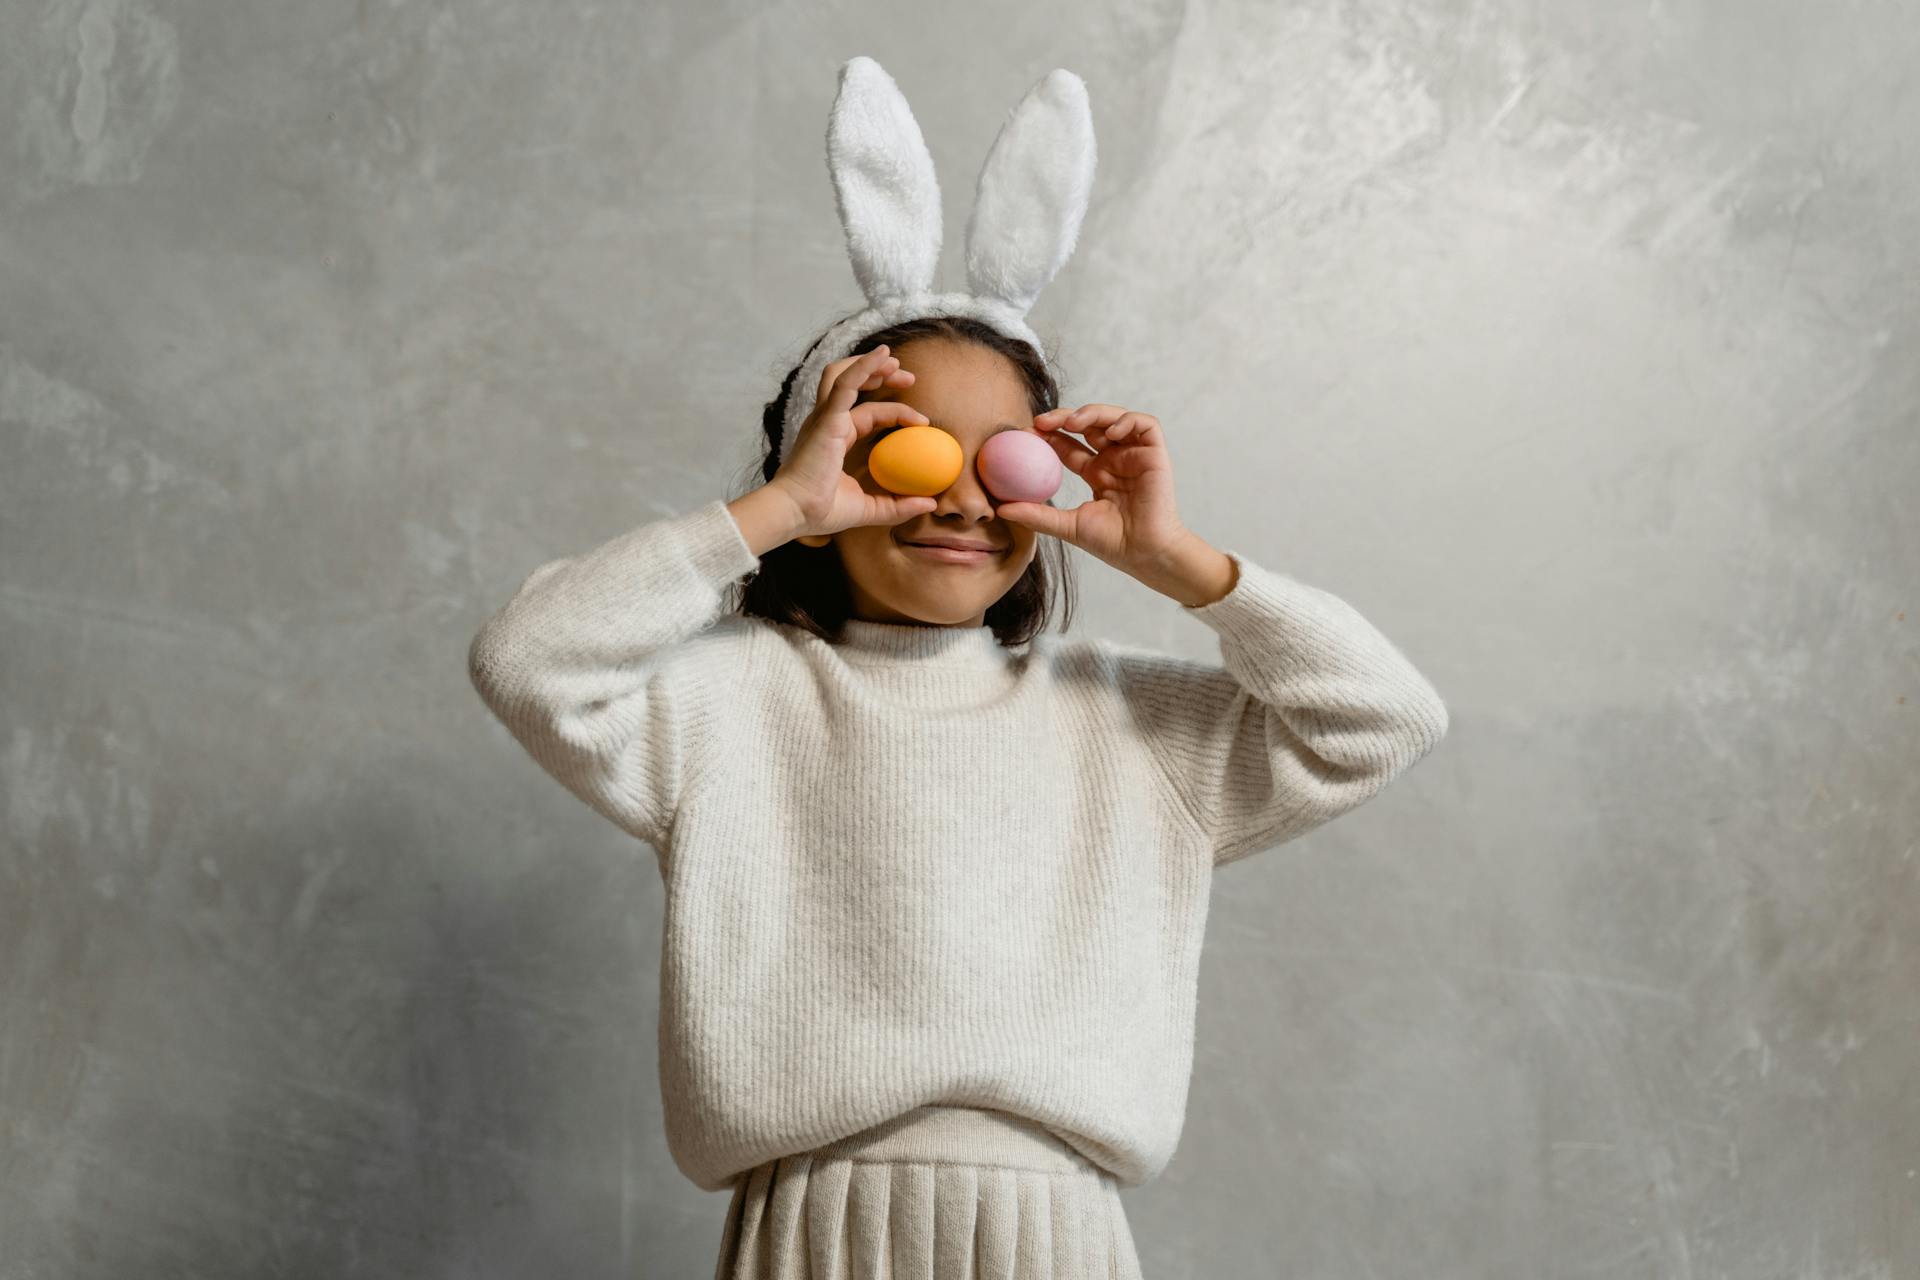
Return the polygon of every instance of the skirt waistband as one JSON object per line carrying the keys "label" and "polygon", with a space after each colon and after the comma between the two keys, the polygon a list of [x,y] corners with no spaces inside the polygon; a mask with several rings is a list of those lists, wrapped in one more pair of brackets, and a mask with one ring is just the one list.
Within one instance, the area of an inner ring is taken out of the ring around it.
{"label": "skirt waistband", "polygon": [[1100,1173],[1099,1168],[1043,1126],[1028,1118],[997,1110],[965,1106],[923,1105],[868,1129],[814,1149],[814,1157],[871,1161],[941,1162],[992,1165],[1057,1173]]}

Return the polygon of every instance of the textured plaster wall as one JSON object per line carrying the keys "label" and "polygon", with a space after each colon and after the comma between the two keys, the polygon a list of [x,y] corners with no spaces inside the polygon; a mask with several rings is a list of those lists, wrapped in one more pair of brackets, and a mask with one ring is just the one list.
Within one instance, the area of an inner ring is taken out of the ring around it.
{"label": "textured plaster wall", "polygon": [[[1088,79],[1102,160],[1080,249],[1032,315],[1068,370],[1067,396],[1153,411],[1170,431],[1184,515],[1199,533],[1342,594],[1396,638],[1450,700],[1453,734],[1413,775],[1351,818],[1220,872],[1202,981],[1198,1053],[1182,1148],[1164,1178],[1125,1197],[1149,1276],[1894,1280],[1920,1274],[1920,234],[1920,26],[1909,3],[1760,1],[833,6],[23,0],[0,10],[0,1278],[707,1276],[726,1203],[681,1181],[661,1139],[654,1034],[661,891],[653,858],[544,778],[478,706],[463,669],[469,635],[535,564],[726,493],[754,457],[759,407],[820,327],[857,303],[820,151],[838,64],[871,53],[902,83],[947,189],[947,284],[957,286],[965,200],[1004,111],[1053,65]],[[1163,598],[1084,559],[1079,629],[1211,658],[1213,637]]]}

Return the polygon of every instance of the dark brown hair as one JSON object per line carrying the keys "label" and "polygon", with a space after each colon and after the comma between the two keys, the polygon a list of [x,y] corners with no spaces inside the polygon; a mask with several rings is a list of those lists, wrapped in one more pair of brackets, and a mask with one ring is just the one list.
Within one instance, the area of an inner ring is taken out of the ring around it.
{"label": "dark brown hair", "polygon": [[[802,628],[830,642],[836,641],[842,624],[852,615],[851,595],[838,557],[831,546],[813,548],[794,540],[765,552],[758,569],[745,580],[735,612]],[[984,621],[1002,646],[1023,644],[1048,628],[1057,589],[1064,607],[1061,631],[1071,625],[1075,591],[1067,549],[1058,539],[1040,533],[1035,555],[1024,574],[985,612]],[[911,319],[865,336],[851,354],[862,354],[884,343],[895,353],[913,339],[938,339],[976,343],[1006,357],[1023,381],[1035,416],[1059,405],[1059,390],[1050,370],[1032,346],[965,316],[938,315]],[[780,450],[786,411],[801,365],[797,365],[785,376],[779,394],[764,406],[761,424],[766,441],[765,455],[743,478],[739,497],[773,478],[780,466]]]}

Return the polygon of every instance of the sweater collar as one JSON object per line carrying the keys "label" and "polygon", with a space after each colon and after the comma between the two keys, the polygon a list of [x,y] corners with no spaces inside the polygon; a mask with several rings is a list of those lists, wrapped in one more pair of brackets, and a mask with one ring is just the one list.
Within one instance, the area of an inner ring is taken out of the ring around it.
{"label": "sweater collar", "polygon": [[1003,667],[1012,652],[998,642],[991,626],[954,626],[875,622],[850,617],[843,624],[835,647],[847,662],[977,667]]}

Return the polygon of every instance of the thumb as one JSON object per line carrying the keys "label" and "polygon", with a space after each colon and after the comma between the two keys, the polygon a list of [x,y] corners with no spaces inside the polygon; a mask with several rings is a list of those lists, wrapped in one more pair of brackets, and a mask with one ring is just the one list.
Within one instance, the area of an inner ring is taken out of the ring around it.
{"label": "thumb", "polygon": [[928,513],[938,506],[937,500],[930,496],[910,495],[906,496],[875,496],[882,507],[880,517],[872,523],[900,524],[916,515]]}
{"label": "thumb", "polygon": [[998,516],[1011,522],[1071,543],[1072,522],[1070,513],[1046,504],[1029,502],[1009,502],[1000,504],[995,510]]}

